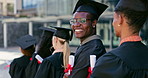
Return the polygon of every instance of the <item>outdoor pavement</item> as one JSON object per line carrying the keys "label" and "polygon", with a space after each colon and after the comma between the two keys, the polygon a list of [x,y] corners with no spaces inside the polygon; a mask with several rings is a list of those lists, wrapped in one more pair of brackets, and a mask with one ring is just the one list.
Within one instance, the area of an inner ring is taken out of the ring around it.
{"label": "outdoor pavement", "polygon": [[22,55],[21,52],[20,52],[18,47],[11,47],[7,48],[0,48],[0,78],[11,78],[8,72],[9,72],[9,67],[7,67],[8,63],[9,65],[13,59],[21,56]]}
{"label": "outdoor pavement", "polygon": [[[9,65],[11,63],[14,58],[18,58],[18,57],[22,56],[22,54],[19,49],[19,47],[15,47],[3,48],[1,46],[0,51],[0,78],[11,78],[9,74],[9,67],[6,66]],[[74,53],[75,48],[76,47],[72,47],[71,49]]]}

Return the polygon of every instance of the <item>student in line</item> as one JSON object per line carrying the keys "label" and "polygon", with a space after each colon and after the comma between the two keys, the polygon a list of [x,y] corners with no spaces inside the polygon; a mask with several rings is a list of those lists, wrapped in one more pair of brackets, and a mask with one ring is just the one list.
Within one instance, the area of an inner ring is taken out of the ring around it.
{"label": "student in line", "polygon": [[30,61],[30,59],[32,55],[35,51],[36,40],[33,36],[29,35],[24,35],[26,36],[23,36],[16,40],[16,43],[19,45],[20,49],[20,50],[22,53],[24,55],[18,58],[15,58],[10,65],[10,68],[9,73],[11,77],[12,78],[25,78],[25,70]]}
{"label": "student in line", "polygon": [[114,15],[113,26],[117,37],[120,37],[120,46],[117,48],[105,54],[98,59],[95,67],[91,76],[91,78],[148,78],[148,60],[147,62],[148,56],[148,48],[140,41],[142,40],[139,34],[140,29],[142,28],[145,22],[148,17],[148,0],[120,0],[115,9]]}
{"label": "student in line", "polygon": [[41,63],[40,61],[35,58],[36,56],[37,55],[38,55],[43,59],[53,54],[52,53],[53,51],[51,50],[52,44],[52,40],[53,34],[55,31],[55,30],[50,28],[44,27],[40,27],[39,29],[43,31],[41,35],[41,37],[39,43],[37,47],[37,50],[33,55],[30,60],[30,62],[25,70],[25,74],[26,72],[25,77],[28,78],[34,78],[34,76],[35,76],[39,66]]}
{"label": "student in line", "polygon": [[57,29],[53,36],[52,41],[53,46],[54,50],[54,51],[51,56],[50,56],[43,60],[43,61],[39,68],[37,73],[36,74],[35,78],[63,78],[64,72],[64,68],[65,70],[68,64],[68,60],[70,53],[69,42],[72,38],[72,34],[71,36],[70,33],[71,29],[59,27],[53,27]]}

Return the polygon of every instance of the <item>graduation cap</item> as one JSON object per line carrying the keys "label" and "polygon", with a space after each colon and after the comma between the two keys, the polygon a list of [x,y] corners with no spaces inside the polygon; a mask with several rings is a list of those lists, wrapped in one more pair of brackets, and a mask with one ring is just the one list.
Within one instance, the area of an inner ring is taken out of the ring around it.
{"label": "graduation cap", "polygon": [[76,12],[88,12],[92,14],[96,15],[96,19],[98,19],[101,14],[105,11],[108,6],[104,4],[97,2],[96,2],[92,0],[79,0],[76,5],[74,9],[73,14]]}
{"label": "graduation cap", "polygon": [[120,0],[116,6],[116,8],[115,9],[119,7],[122,7],[131,9],[137,11],[148,11],[148,0]]}
{"label": "graduation cap", "polygon": [[36,44],[37,43],[35,38],[33,36],[29,35],[24,35],[26,36],[23,36],[16,40],[16,42],[22,49],[26,49],[31,46]]}
{"label": "graduation cap", "polygon": [[[54,36],[56,36],[63,39],[70,40],[71,42],[73,34],[72,29],[60,27],[52,26],[50,26],[57,29],[55,33],[54,32]],[[71,34],[70,36],[70,32],[71,30]]]}
{"label": "graduation cap", "polygon": [[39,29],[43,30],[42,37],[44,35],[49,36],[53,36],[53,35],[55,31],[55,30],[50,28],[44,27],[40,27]]}

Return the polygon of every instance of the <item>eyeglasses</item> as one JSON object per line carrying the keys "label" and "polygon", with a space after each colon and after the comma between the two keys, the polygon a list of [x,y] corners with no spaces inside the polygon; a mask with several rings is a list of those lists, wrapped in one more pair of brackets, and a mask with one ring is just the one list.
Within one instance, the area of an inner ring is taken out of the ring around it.
{"label": "eyeglasses", "polygon": [[70,20],[70,24],[73,25],[77,23],[84,24],[86,24],[87,20],[91,20],[92,19],[80,18],[73,18],[71,19]]}

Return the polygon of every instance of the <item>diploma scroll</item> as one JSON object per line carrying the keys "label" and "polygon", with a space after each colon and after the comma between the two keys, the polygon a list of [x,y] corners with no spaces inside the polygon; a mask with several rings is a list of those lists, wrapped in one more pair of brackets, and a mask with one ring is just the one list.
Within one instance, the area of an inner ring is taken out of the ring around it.
{"label": "diploma scroll", "polygon": [[41,56],[37,55],[36,54],[35,58],[42,63],[43,59]]}
{"label": "diploma scroll", "polygon": [[74,59],[75,59],[73,55],[70,55],[69,58],[68,71],[67,75],[68,74],[69,76],[71,72],[74,64]]}
{"label": "diploma scroll", "polygon": [[72,68],[74,64],[74,57],[75,56],[71,55],[69,57],[69,63],[71,66]]}
{"label": "diploma scroll", "polygon": [[92,71],[95,65],[96,59],[96,55],[90,55],[90,63],[91,71]]}

